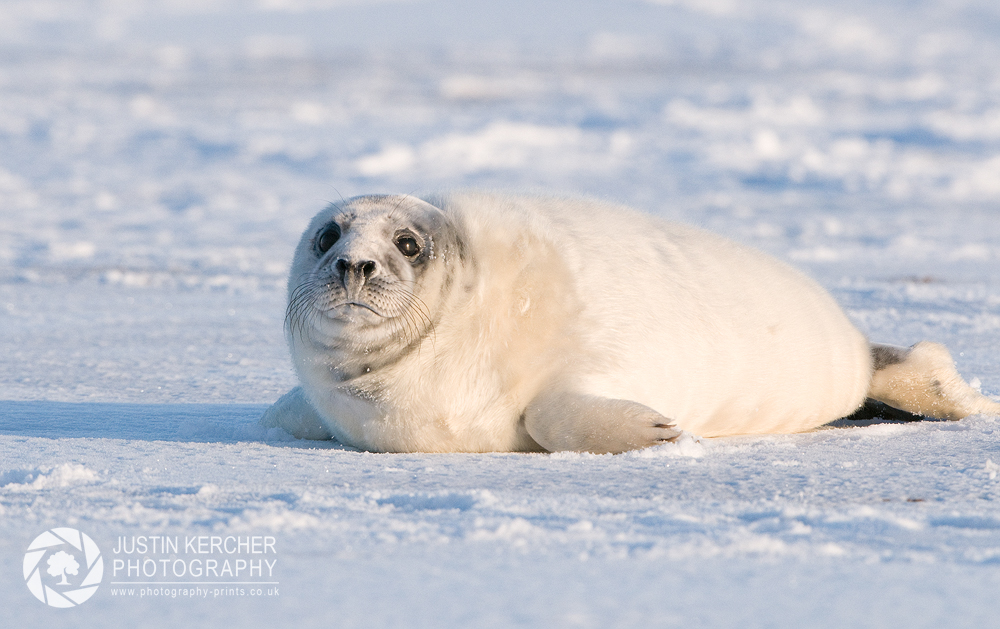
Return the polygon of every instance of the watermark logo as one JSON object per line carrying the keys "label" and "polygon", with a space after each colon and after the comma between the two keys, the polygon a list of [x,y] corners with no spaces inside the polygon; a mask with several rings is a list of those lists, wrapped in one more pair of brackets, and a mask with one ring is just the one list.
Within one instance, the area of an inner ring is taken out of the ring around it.
{"label": "watermark logo", "polygon": [[44,532],[31,542],[24,557],[23,572],[28,588],[35,597],[49,606],[63,608],[76,606],[91,598],[102,581],[104,564],[99,548],[89,536],[73,528],[61,527]]}

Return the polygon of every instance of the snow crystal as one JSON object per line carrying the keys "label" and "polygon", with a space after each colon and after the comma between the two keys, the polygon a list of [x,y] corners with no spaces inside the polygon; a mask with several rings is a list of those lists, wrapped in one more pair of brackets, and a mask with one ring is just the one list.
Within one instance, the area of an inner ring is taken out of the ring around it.
{"label": "snow crystal", "polygon": [[19,470],[9,470],[0,474],[0,486],[10,491],[33,491],[56,487],[65,487],[99,480],[100,477],[98,473],[82,465],[73,463],[65,463],[60,465],[41,469]]}

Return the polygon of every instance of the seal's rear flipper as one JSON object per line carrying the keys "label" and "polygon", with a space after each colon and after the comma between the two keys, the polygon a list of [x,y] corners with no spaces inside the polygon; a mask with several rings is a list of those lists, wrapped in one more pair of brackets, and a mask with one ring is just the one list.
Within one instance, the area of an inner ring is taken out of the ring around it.
{"label": "seal's rear flipper", "polygon": [[928,418],[925,416],[911,413],[904,410],[898,409],[873,399],[867,398],[862,406],[852,414],[841,419],[853,421],[878,420],[911,421],[920,421]]}
{"label": "seal's rear flipper", "polygon": [[667,418],[650,408],[636,402],[568,392],[542,394],[529,404],[523,415],[526,430],[535,441],[548,451],[572,451],[598,453],[617,453],[661,444],[676,439],[681,433]]}
{"label": "seal's rear flipper", "polygon": [[295,387],[283,396],[267,409],[259,421],[259,425],[264,428],[272,428],[277,427],[283,429],[298,439],[323,440],[331,439],[332,435],[307,399],[301,387]]}
{"label": "seal's rear flipper", "polygon": [[966,383],[956,371],[952,357],[944,345],[923,341],[907,349],[884,345],[873,345],[874,372],[867,397],[912,414],[944,419],[957,420],[976,413],[1000,415],[1000,405],[985,397]]}

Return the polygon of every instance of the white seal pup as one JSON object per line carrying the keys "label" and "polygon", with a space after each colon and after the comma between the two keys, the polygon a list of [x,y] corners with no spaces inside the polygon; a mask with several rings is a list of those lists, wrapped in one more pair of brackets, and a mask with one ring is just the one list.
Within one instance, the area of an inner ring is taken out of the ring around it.
{"label": "white seal pup", "polygon": [[406,195],[362,196],[328,206],[313,219],[296,250],[289,281],[287,337],[300,384],[266,411],[261,424],[281,427],[302,438],[333,438],[360,449],[385,452],[558,451],[620,452],[673,440],[682,430],[704,436],[802,432],[851,414],[870,398],[910,412],[949,419],[1000,409],[963,382],[944,347],[925,342],[908,349],[870,345],[825,290],[801,273],[767,255],[703,231],[597,201],[463,192],[420,198]]}

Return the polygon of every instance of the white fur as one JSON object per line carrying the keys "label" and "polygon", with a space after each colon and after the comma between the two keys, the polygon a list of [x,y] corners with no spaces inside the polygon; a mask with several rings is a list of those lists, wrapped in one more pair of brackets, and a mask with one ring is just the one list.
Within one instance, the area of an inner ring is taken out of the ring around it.
{"label": "white fur", "polygon": [[[590,201],[503,197],[469,192],[442,199],[441,206],[468,217],[473,239],[492,238],[492,246],[483,247],[487,269],[507,267],[511,256],[498,242],[515,242],[526,233],[546,244],[558,257],[571,288],[567,292],[579,310],[562,326],[574,340],[553,352],[566,357],[559,376],[573,389],[592,395],[638,402],[673,420],[677,427],[703,436],[804,431],[850,413],[862,403],[872,373],[868,343],[824,290],[804,275],[766,255],[695,228],[669,223],[623,208]],[[546,279],[552,269],[538,269]]]}
{"label": "white fur", "polygon": [[[638,403],[670,420],[678,428],[705,436],[805,431],[851,413],[862,404],[873,372],[869,345],[826,292],[803,274],[764,254],[703,231],[597,201],[460,192],[425,199],[442,210],[463,241],[470,259],[461,264],[454,250],[440,250],[432,263],[440,267],[418,291],[437,323],[418,348],[394,363],[351,379],[349,387],[330,375],[363,355],[363,350],[331,351],[334,342],[310,343],[290,333],[290,347],[304,392],[270,409],[264,423],[297,427],[294,432],[309,432],[300,404],[308,400],[329,432],[344,443],[375,451],[507,451],[539,448],[521,419],[532,401],[554,390]],[[314,219],[297,252],[289,288],[317,263],[308,254],[310,235],[340,208],[328,208]],[[396,212],[427,212],[427,206],[409,196],[395,201]],[[351,331],[325,321],[313,333],[337,337]],[[448,273],[461,289],[439,296],[434,288]],[[367,243],[370,255],[382,255],[378,246]],[[362,208],[372,204],[362,199],[347,202]]]}

